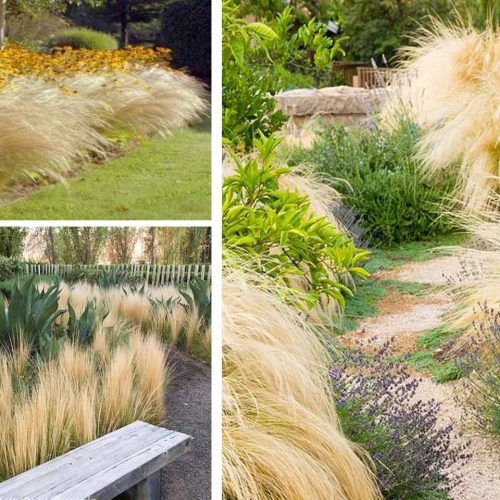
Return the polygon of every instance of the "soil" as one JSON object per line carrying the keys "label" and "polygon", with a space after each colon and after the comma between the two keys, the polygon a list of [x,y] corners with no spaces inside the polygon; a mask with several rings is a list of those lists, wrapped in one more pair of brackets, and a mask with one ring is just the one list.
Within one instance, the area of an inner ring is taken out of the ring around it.
{"label": "soil", "polygon": [[[417,297],[401,293],[392,288],[379,304],[380,308],[377,316],[363,319],[356,331],[347,333],[344,338],[350,344],[353,340],[371,339],[371,344],[380,345],[393,338],[394,347],[398,353],[415,351],[416,342],[422,333],[442,325],[443,317],[453,306],[452,298],[445,293],[434,289],[435,285],[444,285],[463,271],[458,259],[454,257],[445,257],[423,262],[410,263],[388,272],[378,273],[375,278],[428,284],[431,293]],[[434,399],[441,403],[439,426],[445,426],[451,423],[456,434],[454,438],[457,444],[470,442],[467,452],[471,455],[467,462],[451,469],[449,473],[450,478],[460,476],[463,480],[450,491],[450,497],[455,500],[493,500],[500,499],[500,447],[498,443],[475,435],[474,430],[468,427],[460,397],[463,391],[463,385],[461,380],[437,385],[427,374],[415,373],[420,381],[417,397],[423,400]]]}
{"label": "soil", "polygon": [[169,361],[172,367],[172,379],[169,383],[166,398],[167,416],[164,427],[193,436],[194,440],[192,450],[162,470],[162,499],[175,500],[206,500],[211,498],[211,372],[209,367],[185,354],[177,351],[171,350],[169,354]]}

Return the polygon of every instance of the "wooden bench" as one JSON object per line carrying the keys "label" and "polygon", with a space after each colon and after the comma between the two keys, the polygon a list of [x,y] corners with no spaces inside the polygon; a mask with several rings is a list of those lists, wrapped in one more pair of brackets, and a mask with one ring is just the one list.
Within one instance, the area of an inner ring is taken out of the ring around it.
{"label": "wooden bench", "polygon": [[124,493],[128,498],[144,500],[160,498],[160,470],[169,463],[178,458],[190,450],[192,441],[190,436],[145,423],[137,421],[19,475],[0,483],[0,500],[24,499],[37,500],[55,500],[112,499]]}

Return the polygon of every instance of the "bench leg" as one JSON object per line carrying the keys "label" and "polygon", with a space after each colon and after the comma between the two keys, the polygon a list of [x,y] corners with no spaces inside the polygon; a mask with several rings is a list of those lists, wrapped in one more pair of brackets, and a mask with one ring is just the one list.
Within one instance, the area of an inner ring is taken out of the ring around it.
{"label": "bench leg", "polygon": [[136,485],[133,491],[133,496],[134,500],[160,500],[161,494],[161,471],[158,471],[140,483]]}

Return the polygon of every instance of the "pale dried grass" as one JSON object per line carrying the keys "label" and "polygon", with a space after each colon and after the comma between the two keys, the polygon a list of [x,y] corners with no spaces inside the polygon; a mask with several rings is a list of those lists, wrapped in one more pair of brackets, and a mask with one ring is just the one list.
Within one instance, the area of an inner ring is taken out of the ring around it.
{"label": "pale dried grass", "polygon": [[223,448],[224,497],[234,499],[281,499],[286,500],[321,499],[354,500],[380,498],[373,475],[365,462],[366,458],[358,448],[343,436],[335,412],[335,405],[329,387],[329,358],[318,338],[297,312],[279,299],[276,290],[262,279],[237,270],[225,274],[223,293]]}
{"label": "pale dried grass", "polygon": [[464,331],[453,344],[450,354],[463,354],[473,340],[481,344],[486,339],[476,338],[481,330],[474,327],[484,323],[489,315],[488,310],[500,314],[500,214],[497,210],[484,212],[482,217],[475,216],[469,212],[464,212],[455,216],[458,221],[471,237],[476,247],[454,247],[450,250],[461,259],[465,274],[461,280],[451,284],[451,290],[459,307],[447,316],[447,322],[450,328]]}
{"label": "pale dried grass", "polygon": [[91,155],[103,155],[107,145],[107,139],[98,131],[108,126],[103,116],[104,104],[82,96],[69,95],[59,88],[34,79],[18,78],[0,91],[0,175],[4,182],[24,171],[30,172],[37,171],[56,177],[71,167],[72,163],[89,159]]}
{"label": "pale dried grass", "polygon": [[101,337],[99,352],[66,343],[55,359],[34,368],[34,381],[28,388],[15,393],[13,383],[17,376],[13,362],[16,356],[0,355],[0,415],[2,423],[0,427],[0,479],[11,477],[94,439],[98,436],[140,419],[157,424],[163,420],[164,414],[163,400],[169,377],[165,351],[161,343],[156,337],[133,334],[127,343],[113,349]]}
{"label": "pale dried grass", "polygon": [[125,131],[142,136],[165,135],[199,121],[207,112],[207,101],[202,84],[192,77],[177,71],[168,71],[158,68],[146,68],[130,73],[120,72],[98,75],[80,75],[60,78],[55,85],[32,78],[16,78],[0,90],[0,181],[17,180],[23,174],[37,172],[58,179],[77,162],[87,161],[97,156],[103,158],[112,147],[108,137],[110,131]]}
{"label": "pale dried grass", "polygon": [[107,118],[113,127],[148,137],[156,134],[165,135],[176,129],[185,127],[200,120],[207,108],[203,86],[195,79],[183,73],[165,70],[160,68],[148,68],[131,73],[115,72],[111,75],[79,75],[63,79],[63,85],[94,101],[105,103],[109,112]]}
{"label": "pale dried grass", "polygon": [[488,205],[492,193],[499,193],[500,156],[500,34],[491,26],[481,33],[463,23],[452,26],[436,21],[430,30],[423,30],[415,38],[416,46],[404,49],[405,62],[403,66],[410,78],[409,85],[391,99],[384,113],[386,117],[400,112],[401,108],[411,109],[412,116],[426,130],[419,144],[419,155],[430,174],[439,176],[441,171],[455,164],[460,165],[459,186],[458,193],[469,209],[479,213]]}

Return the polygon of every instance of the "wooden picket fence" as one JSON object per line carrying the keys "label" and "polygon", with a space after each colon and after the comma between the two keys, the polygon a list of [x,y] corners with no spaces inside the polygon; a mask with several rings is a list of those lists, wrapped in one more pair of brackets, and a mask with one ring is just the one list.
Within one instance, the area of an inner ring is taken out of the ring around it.
{"label": "wooden picket fence", "polygon": [[188,283],[195,277],[205,281],[210,285],[212,277],[211,265],[205,264],[167,265],[137,264],[97,265],[69,265],[47,264],[38,264],[26,263],[25,270],[27,274],[46,276],[56,275],[63,278],[75,270],[82,270],[86,272],[97,272],[101,271],[122,273],[127,272],[131,278],[146,282],[154,286],[160,286],[172,284]]}

